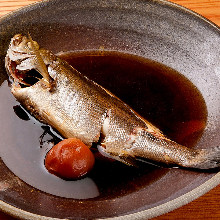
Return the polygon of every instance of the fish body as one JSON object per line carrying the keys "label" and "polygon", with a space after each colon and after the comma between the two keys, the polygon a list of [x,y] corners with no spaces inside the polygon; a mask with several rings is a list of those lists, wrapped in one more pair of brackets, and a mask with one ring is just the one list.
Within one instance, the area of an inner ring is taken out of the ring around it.
{"label": "fish body", "polygon": [[[77,138],[83,141],[86,145],[90,146],[94,143],[101,143],[99,148],[101,152],[127,164],[132,164],[136,158],[144,158],[153,161],[169,164],[173,164],[185,167],[204,169],[215,168],[220,166],[220,147],[208,149],[192,149],[181,145],[169,139],[157,128],[143,118],[117,97],[79,72],[67,63],[56,56],[50,51],[40,48],[38,44],[25,36],[18,34],[12,38],[5,58],[6,68],[13,81],[11,88],[11,92],[20,103],[32,114],[39,120],[54,127],[64,138]],[[44,75],[41,72],[45,67],[48,75],[47,80],[51,86],[46,85],[43,77],[39,77],[37,73]],[[29,82],[29,78],[35,78],[34,84]],[[43,61],[43,64],[38,60],[39,54]],[[38,50],[38,56],[36,56],[36,50]],[[45,65],[43,69],[41,65]]]}

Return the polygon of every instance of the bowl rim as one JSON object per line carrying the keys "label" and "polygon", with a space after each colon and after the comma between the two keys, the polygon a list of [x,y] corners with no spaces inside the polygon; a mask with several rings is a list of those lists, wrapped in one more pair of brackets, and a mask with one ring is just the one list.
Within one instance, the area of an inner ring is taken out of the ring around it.
{"label": "bowl rim", "polygon": [[[138,212],[126,215],[122,215],[117,217],[104,218],[107,220],[121,220],[126,218],[128,220],[134,220],[149,219],[169,212],[182,206],[187,204],[192,201],[203,195],[215,187],[219,184],[220,184],[220,172],[217,173],[217,174],[204,183],[194,189],[179,197],[158,206],[153,207],[153,208]],[[25,219],[40,220],[57,220],[60,218],[53,218],[39,215],[31,213],[15,207],[4,202],[0,200],[0,210],[12,216],[21,218],[27,220]],[[102,220],[99,217],[98,219]]]}
{"label": "bowl rim", "polygon": [[[190,9],[176,3],[172,2],[168,0],[149,0],[155,3],[159,3],[170,6],[171,7],[175,8],[179,10],[181,10],[190,14],[202,20],[206,23],[207,23],[213,27],[217,29],[217,31],[220,31],[220,26],[219,26],[215,23],[202,15]],[[0,23],[5,19],[6,19],[12,16],[17,13],[21,12],[25,10],[27,10],[39,5],[43,5],[48,3],[52,1],[57,1],[55,0],[41,0],[36,2],[35,2],[22,7],[14,10],[0,17]],[[143,0],[146,1],[147,3],[147,0]]]}
{"label": "bowl rim", "polygon": [[[203,195],[214,188],[220,184],[220,171],[211,178],[199,186],[188,192],[174,199],[162,204],[146,210],[137,212],[131,214],[127,214],[115,217],[103,218],[109,220],[120,220],[124,219],[131,220],[150,219],[156,217],[174,210],[182,206],[187,204]],[[58,220],[61,218],[53,218],[32,213],[18,208],[0,200],[0,210],[7,214],[17,218],[37,220]],[[220,26],[209,20],[203,16],[192,10],[178,4],[171,2],[167,0],[151,0],[154,2],[163,4],[174,8],[178,10],[183,11],[196,17],[204,21],[205,23],[210,25],[216,29],[216,31],[220,32]],[[36,6],[45,4],[50,2],[53,0],[42,0],[42,1],[29,4],[4,15],[0,19],[0,26],[1,22],[20,12],[30,9]],[[101,220],[99,217],[97,220]]]}

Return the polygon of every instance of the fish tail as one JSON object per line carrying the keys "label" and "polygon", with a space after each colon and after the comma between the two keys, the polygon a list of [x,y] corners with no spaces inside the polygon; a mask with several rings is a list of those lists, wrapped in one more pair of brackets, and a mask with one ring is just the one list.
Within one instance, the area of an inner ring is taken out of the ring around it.
{"label": "fish tail", "polygon": [[206,169],[219,168],[220,166],[220,146],[216,146],[216,147],[208,149],[203,149],[199,150],[198,159],[196,161],[198,162],[193,164],[193,160],[191,166],[194,168],[202,169]]}
{"label": "fish tail", "polygon": [[160,163],[164,163],[168,165],[176,165],[184,167],[200,169],[207,169],[216,168],[220,167],[220,145],[214,148],[206,149],[197,149],[189,148],[185,146],[179,144],[167,138],[159,133],[155,135],[147,131],[143,128],[138,128],[134,134],[133,132],[130,142],[130,150],[134,156],[143,158],[148,159],[152,161],[156,161]]}

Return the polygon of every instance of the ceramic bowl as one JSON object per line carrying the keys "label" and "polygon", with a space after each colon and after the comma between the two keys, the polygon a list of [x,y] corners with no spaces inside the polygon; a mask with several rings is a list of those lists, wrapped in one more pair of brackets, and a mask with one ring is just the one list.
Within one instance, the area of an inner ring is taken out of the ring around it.
{"label": "ceramic bowl", "polygon": [[[220,141],[220,97],[220,64],[219,60],[220,48],[220,29],[212,23],[195,13],[172,3],[162,0],[107,0],[95,0],[91,1],[83,0],[48,0],[29,6],[0,18],[0,55],[1,59],[0,80],[1,85],[7,78],[4,67],[4,59],[10,39],[14,34],[30,32],[33,39],[37,40],[41,46],[51,50],[55,53],[62,51],[97,50],[101,47],[110,51],[117,51],[132,54],[158,62],[179,72],[192,82],[202,94],[207,107],[207,125],[201,137],[195,147],[209,147],[219,145]],[[0,162],[0,183],[2,184],[0,194],[0,209],[14,216],[24,219],[49,219],[53,218],[86,219],[112,218],[117,219],[123,218],[130,219],[144,219],[157,216],[181,206],[202,195],[220,183],[220,175],[217,171],[211,172],[198,172],[193,170],[156,168],[147,174],[148,182],[141,187],[124,194],[113,197],[96,198],[81,200],[64,198],[48,194],[38,190],[21,180],[7,168],[3,156]]]}

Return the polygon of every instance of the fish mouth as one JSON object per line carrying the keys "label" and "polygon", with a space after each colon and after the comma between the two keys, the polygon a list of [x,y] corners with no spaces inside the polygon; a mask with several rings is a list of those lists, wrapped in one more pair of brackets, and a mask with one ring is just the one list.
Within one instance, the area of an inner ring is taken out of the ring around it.
{"label": "fish mouth", "polygon": [[17,68],[17,67],[19,64],[20,63],[10,60],[8,62],[8,68],[7,68],[10,78],[14,84],[16,84],[17,87],[21,87],[21,88],[33,86],[35,84],[43,78],[41,74],[36,70],[35,69],[27,70],[22,70],[22,71]]}

